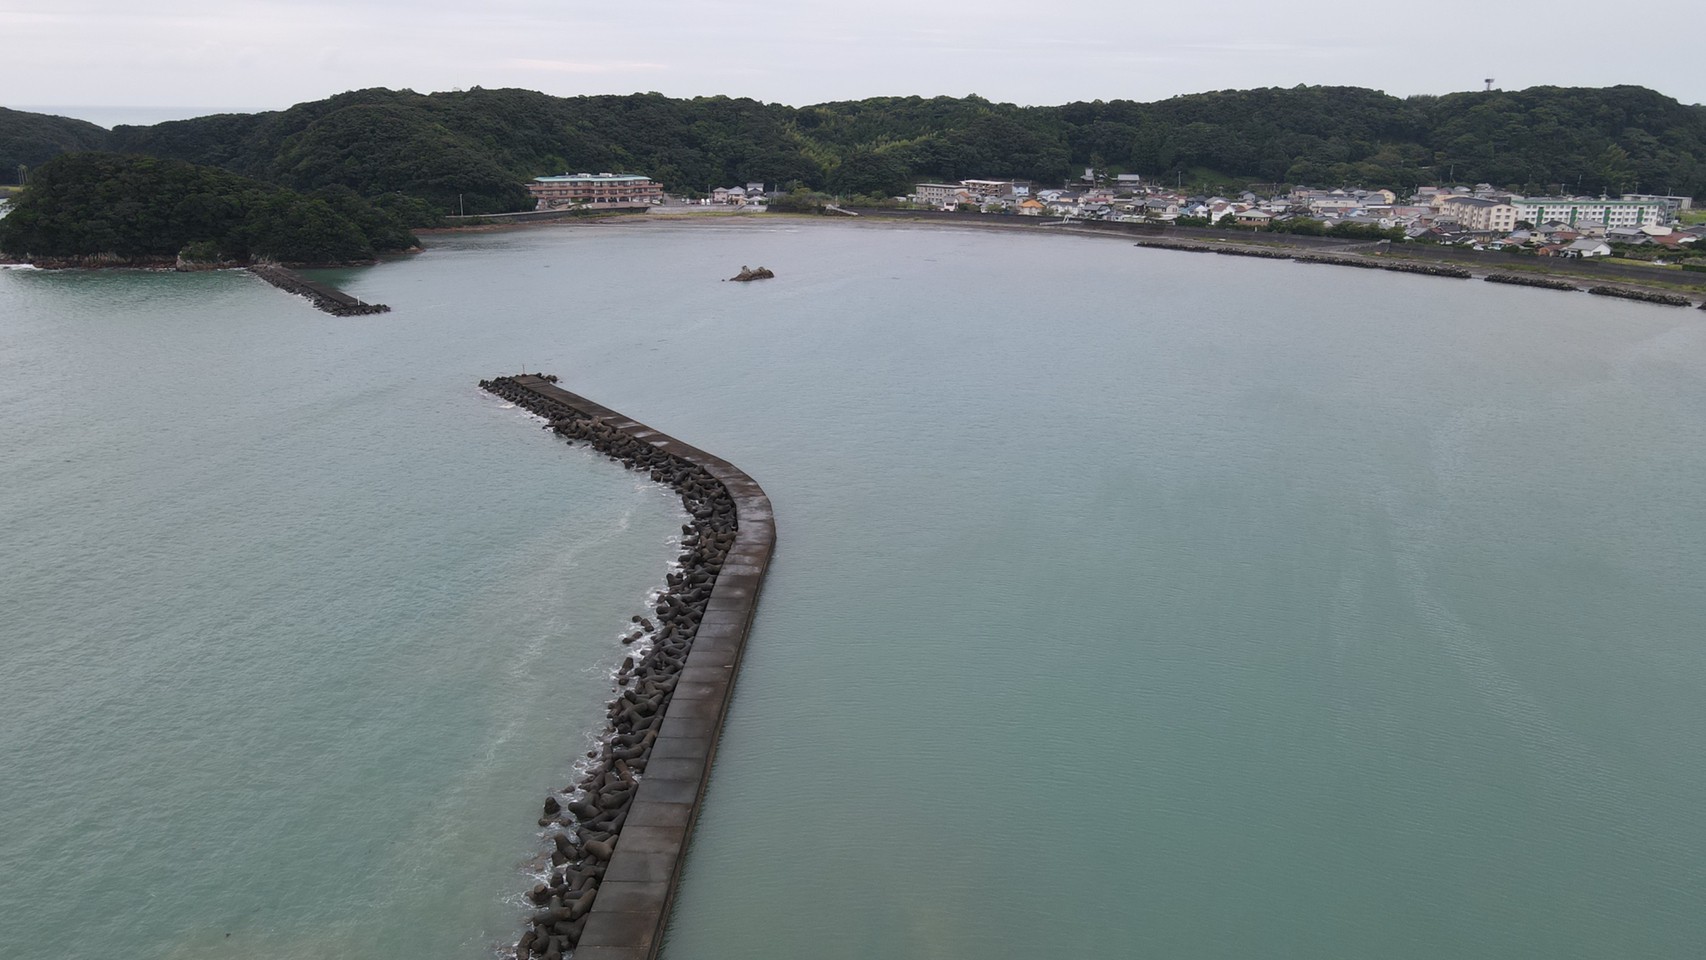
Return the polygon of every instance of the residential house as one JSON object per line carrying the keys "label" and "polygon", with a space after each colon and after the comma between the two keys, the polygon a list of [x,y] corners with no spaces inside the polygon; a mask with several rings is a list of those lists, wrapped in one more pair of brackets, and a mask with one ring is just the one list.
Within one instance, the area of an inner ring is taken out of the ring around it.
{"label": "residential house", "polygon": [[1582,238],[1574,241],[1564,248],[1564,255],[1569,256],[1583,258],[1610,256],[1613,252],[1609,244],[1602,240],[1587,238]]}

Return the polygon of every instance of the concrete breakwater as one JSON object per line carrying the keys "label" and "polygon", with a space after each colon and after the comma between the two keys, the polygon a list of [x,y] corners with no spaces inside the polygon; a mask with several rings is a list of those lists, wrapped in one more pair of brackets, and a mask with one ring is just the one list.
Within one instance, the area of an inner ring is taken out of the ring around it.
{"label": "concrete breakwater", "polygon": [[1381,265],[1377,262],[1341,256],[1317,255],[1298,255],[1293,259],[1299,263],[1355,267],[1369,269],[1378,269]]}
{"label": "concrete breakwater", "polygon": [[1390,271],[1457,279],[1470,279],[1472,275],[1468,270],[1460,267],[1398,262],[1380,264],[1381,268]]}
{"label": "concrete breakwater", "polygon": [[1290,260],[1300,263],[1344,266],[1458,279],[1470,279],[1472,273],[1461,267],[1316,254],[1300,254],[1293,251],[1255,247],[1215,245],[1166,241],[1134,241],[1135,246],[1189,252],[1216,254],[1278,260]]}
{"label": "concrete breakwater", "polygon": [[1580,288],[1575,284],[1565,281],[1546,278],[1496,273],[1485,277],[1485,282],[1525,286],[1564,291],[1575,291]]}
{"label": "concrete breakwater", "polygon": [[1248,247],[1223,247],[1213,248],[1213,252],[1218,254],[1270,259],[1290,259],[1295,255],[1287,251]]}
{"label": "concrete breakwater", "polygon": [[1588,289],[1589,294],[1612,297],[1656,304],[1688,307],[1693,305],[1693,301],[1684,297],[1609,286],[1595,286]]}
{"label": "concrete breakwater", "polygon": [[679,566],[648,616],[637,616],[623,643],[638,646],[621,664],[599,749],[587,753],[592,765],[575,783],[546,797],[540,821],[550,842],[549,867],[527,896],[538,907],[515,947],[516,960],[557,960],[572,951],[578,960],[648,960],[656,955],[744,646],[776,535],[771,506],[760,486],[735,466],[554,385],[556,377],[524,375],[481,382],[480,387],[548,420],[547,428],[572,443],[577,440],[677,491],[693,522],[684,526]]}
{"label": "concrete breakwater", "polygon": [[1462,267],[1392,261],[1325,255],[1298,255],[1293,258],[1296,262],[1303,263],[1356,267],[1456,279],[1469,279],[1472,273]]}
{"label": "concrete breakwater", "polygon": [[369,304],[334,288],[311,280],[287,268],[274,264],[256,264],[249,268],[252,273],[269,283],[287,292],[307,297],[316,308],[336,316],[356,316],[387,312],[392,308],[383,304]]}

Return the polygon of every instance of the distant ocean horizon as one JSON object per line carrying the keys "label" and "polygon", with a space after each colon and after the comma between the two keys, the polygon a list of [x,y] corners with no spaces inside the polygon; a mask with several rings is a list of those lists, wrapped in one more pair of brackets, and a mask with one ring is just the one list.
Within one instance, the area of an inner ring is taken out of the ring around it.
{"label": "distant ocean horizon", "polygon": [[149,125],[174,120],[188,119],[218,114],[261,112],[270,108],[222,106],[136,106],[114,105],[45,105],[7,104],[11,109],[35,113],[46,114],[84,120],[109,129],[121,125]]}

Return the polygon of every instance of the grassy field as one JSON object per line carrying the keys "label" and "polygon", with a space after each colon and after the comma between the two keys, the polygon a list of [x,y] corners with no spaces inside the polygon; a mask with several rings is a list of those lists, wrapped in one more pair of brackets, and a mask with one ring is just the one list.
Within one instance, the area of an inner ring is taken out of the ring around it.
{"label": "grassy field", "polygon": [[1695,210],[1683,211],[1680,215],[1681,220],[1684,225],[1692,225],[1706,223],[1706,209],[1697,209]]}

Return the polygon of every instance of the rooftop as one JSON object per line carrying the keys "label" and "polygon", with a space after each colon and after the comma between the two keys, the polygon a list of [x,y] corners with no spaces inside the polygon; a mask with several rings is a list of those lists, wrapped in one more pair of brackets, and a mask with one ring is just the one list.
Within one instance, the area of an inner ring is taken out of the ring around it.
{"label": "rooftop", "polygon": [[583,173],[536,177],[534,182],[549,183],[600,183],[623,182],[647,182],[651,178],[641,175],[604,173],[595,174]]}

